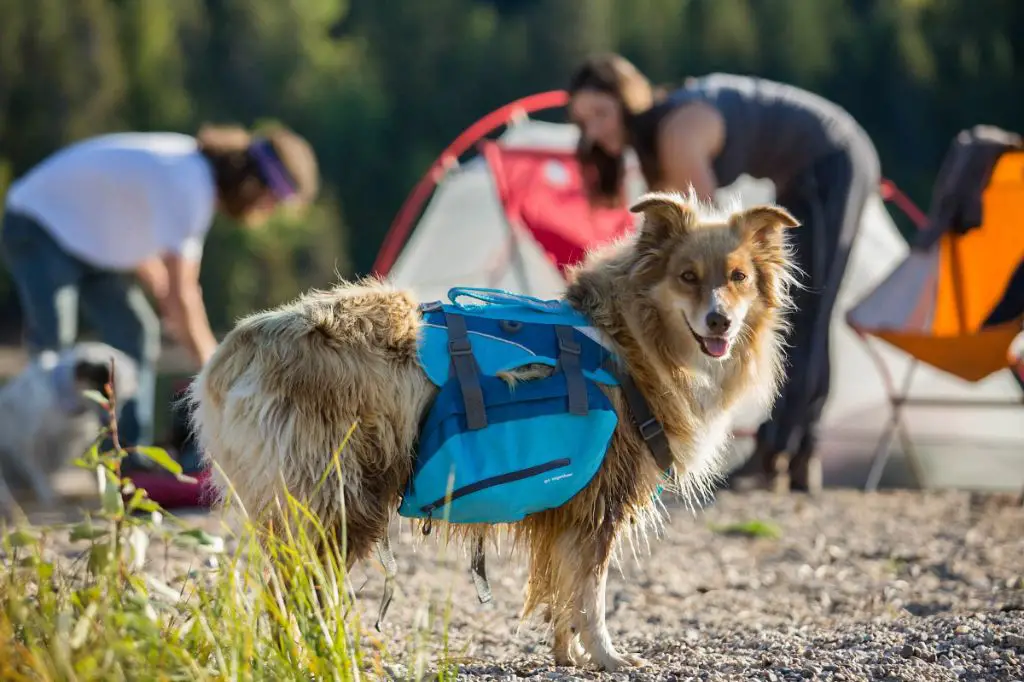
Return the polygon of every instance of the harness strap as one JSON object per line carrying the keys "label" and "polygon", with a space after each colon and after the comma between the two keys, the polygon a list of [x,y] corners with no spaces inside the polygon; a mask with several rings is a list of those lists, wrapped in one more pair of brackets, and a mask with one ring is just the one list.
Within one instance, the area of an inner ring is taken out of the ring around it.
{"label": "harness strap", "polygon": [[484,535],[479,535],[474,544],[471,568],[475,585],[480,603],[488,603],[492,598],[491,590],[488,579],[486,575],[485,558]]}
{"label": "harness strap", "polygon": [[671,468],[673,461],[668,439],[661,424],[657,420],[639,389],[628,372],[621,371],[614,359],[609,356],[602,365],[604,369],[614,375],[619,382],[634,422],[657,464],[662,471],[666,472]]}
{"label": "harness strap", "polygon": [[376,549],[378,558],[384,568],[385,576],[385,583],[375,628],[379,633],[387,610],[393,597],[395,577],[397,573],[397,563],[394,557],[390,544],[389,534],[385,533],[382,539],[377,542]]}
{"label": "harness strap", "polygon": [[478,366],[474,357],[464,316],[456,313],[445,312],[448,340],[448,349],[454,371],[459,384],[466,412],[467,428],[471,430],[480,430],[487,426],[486,410],[481,386],[479,380]]}
{"label": "harness strap", "polygon": [[581,365],[581,345],[573,338],[573,328],[562,325],[555,325],[555,331],[559,346],[558,366],[565,375],[568,394],[568,402],[570,415],[584,416],[588,415],[588,401],[586,384]]}

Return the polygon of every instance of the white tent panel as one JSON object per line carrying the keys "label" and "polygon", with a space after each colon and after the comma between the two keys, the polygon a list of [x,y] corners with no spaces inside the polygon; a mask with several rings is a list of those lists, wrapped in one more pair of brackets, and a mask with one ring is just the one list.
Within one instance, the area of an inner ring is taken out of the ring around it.
{"label": "white tent panel", "polygon": [[497,197],[495,184],[486,164],[474,163],[450,172],[438,187],[389,275],[389,280],[397,286],[410,288],[423,300],[447,300],[447,291],[454,286],[495,287],[543,297],[554,297],[565,286],[560,273],[531,238],[509,224]]}

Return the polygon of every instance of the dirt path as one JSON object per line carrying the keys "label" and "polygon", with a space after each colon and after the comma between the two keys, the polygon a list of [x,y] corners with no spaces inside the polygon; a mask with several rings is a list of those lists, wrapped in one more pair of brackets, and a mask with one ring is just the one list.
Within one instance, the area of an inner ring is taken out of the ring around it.
{"label": "dirt path", "polygon": [[[460,679],[757,680],[1024,680],[1024,511],[1012,496],[976,496],[954,492],[934,493],[899,492],[871,495],[850,491],[832,491],[822,500],[722,493],[714,505],[696,515],[676,505],[664,538],[652,541],[650,553],[623,557],[622,574],[614,570],[608,584],[608,621],[616,645],[648,659],[651,668],[615,674],[554,667],[543,633],[536,624],[517,630],[525,573],[522,561],[502,555],[488,557],[494,601],[479,605],[463,552],[450,550],[444,559],[433,542],[414,548],[408,526],[392,529],[399,569],[399,585],[382,635],[396,657],[392,670],[403,675],[417,664],[415,655],[402,651],[415,645],[417,622],[427,641],[427,670],[440,649],[445,601],[450,598],[449,649],[460,662]],[[384,581],[377,564],[366,564],[353,572],[365,623],[372,624]],[[781,530],[777,538],[728,535],[721,527],[754,520],[772,521]],[[149,570],[182,570],[190,558],[180,552],[171,554],[169,567],[157,556]],[[217,516],[199,515],[189,519],[213,532],[221,528]]]}

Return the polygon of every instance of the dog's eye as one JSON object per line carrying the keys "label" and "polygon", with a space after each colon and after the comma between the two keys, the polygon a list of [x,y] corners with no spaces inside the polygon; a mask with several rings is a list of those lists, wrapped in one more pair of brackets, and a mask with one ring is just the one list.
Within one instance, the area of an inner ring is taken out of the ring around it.
{"label": "dog's eye", "polygon": [[741,282],[747,278],[746,274],[740,270],[734,270],[731,274],[732,281],[737,282]]}
{"label": "dog's eye", "polygon": [[697,282],[698,278],[695,272],[689,270],[683,272],[680,276],[681,280],[686,283],[693,284]]}

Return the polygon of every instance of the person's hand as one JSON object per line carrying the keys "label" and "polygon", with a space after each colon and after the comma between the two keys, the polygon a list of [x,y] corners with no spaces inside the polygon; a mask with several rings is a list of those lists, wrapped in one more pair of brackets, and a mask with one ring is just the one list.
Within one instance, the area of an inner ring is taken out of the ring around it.
{"label": "person's hand", "polygon": [[181,341],[182,327],[182,322],[180,314],[180,310],[173,305],[168,296],[163,296],[156,300],[158,316],[162,326],[169,336],[179,343]]}

